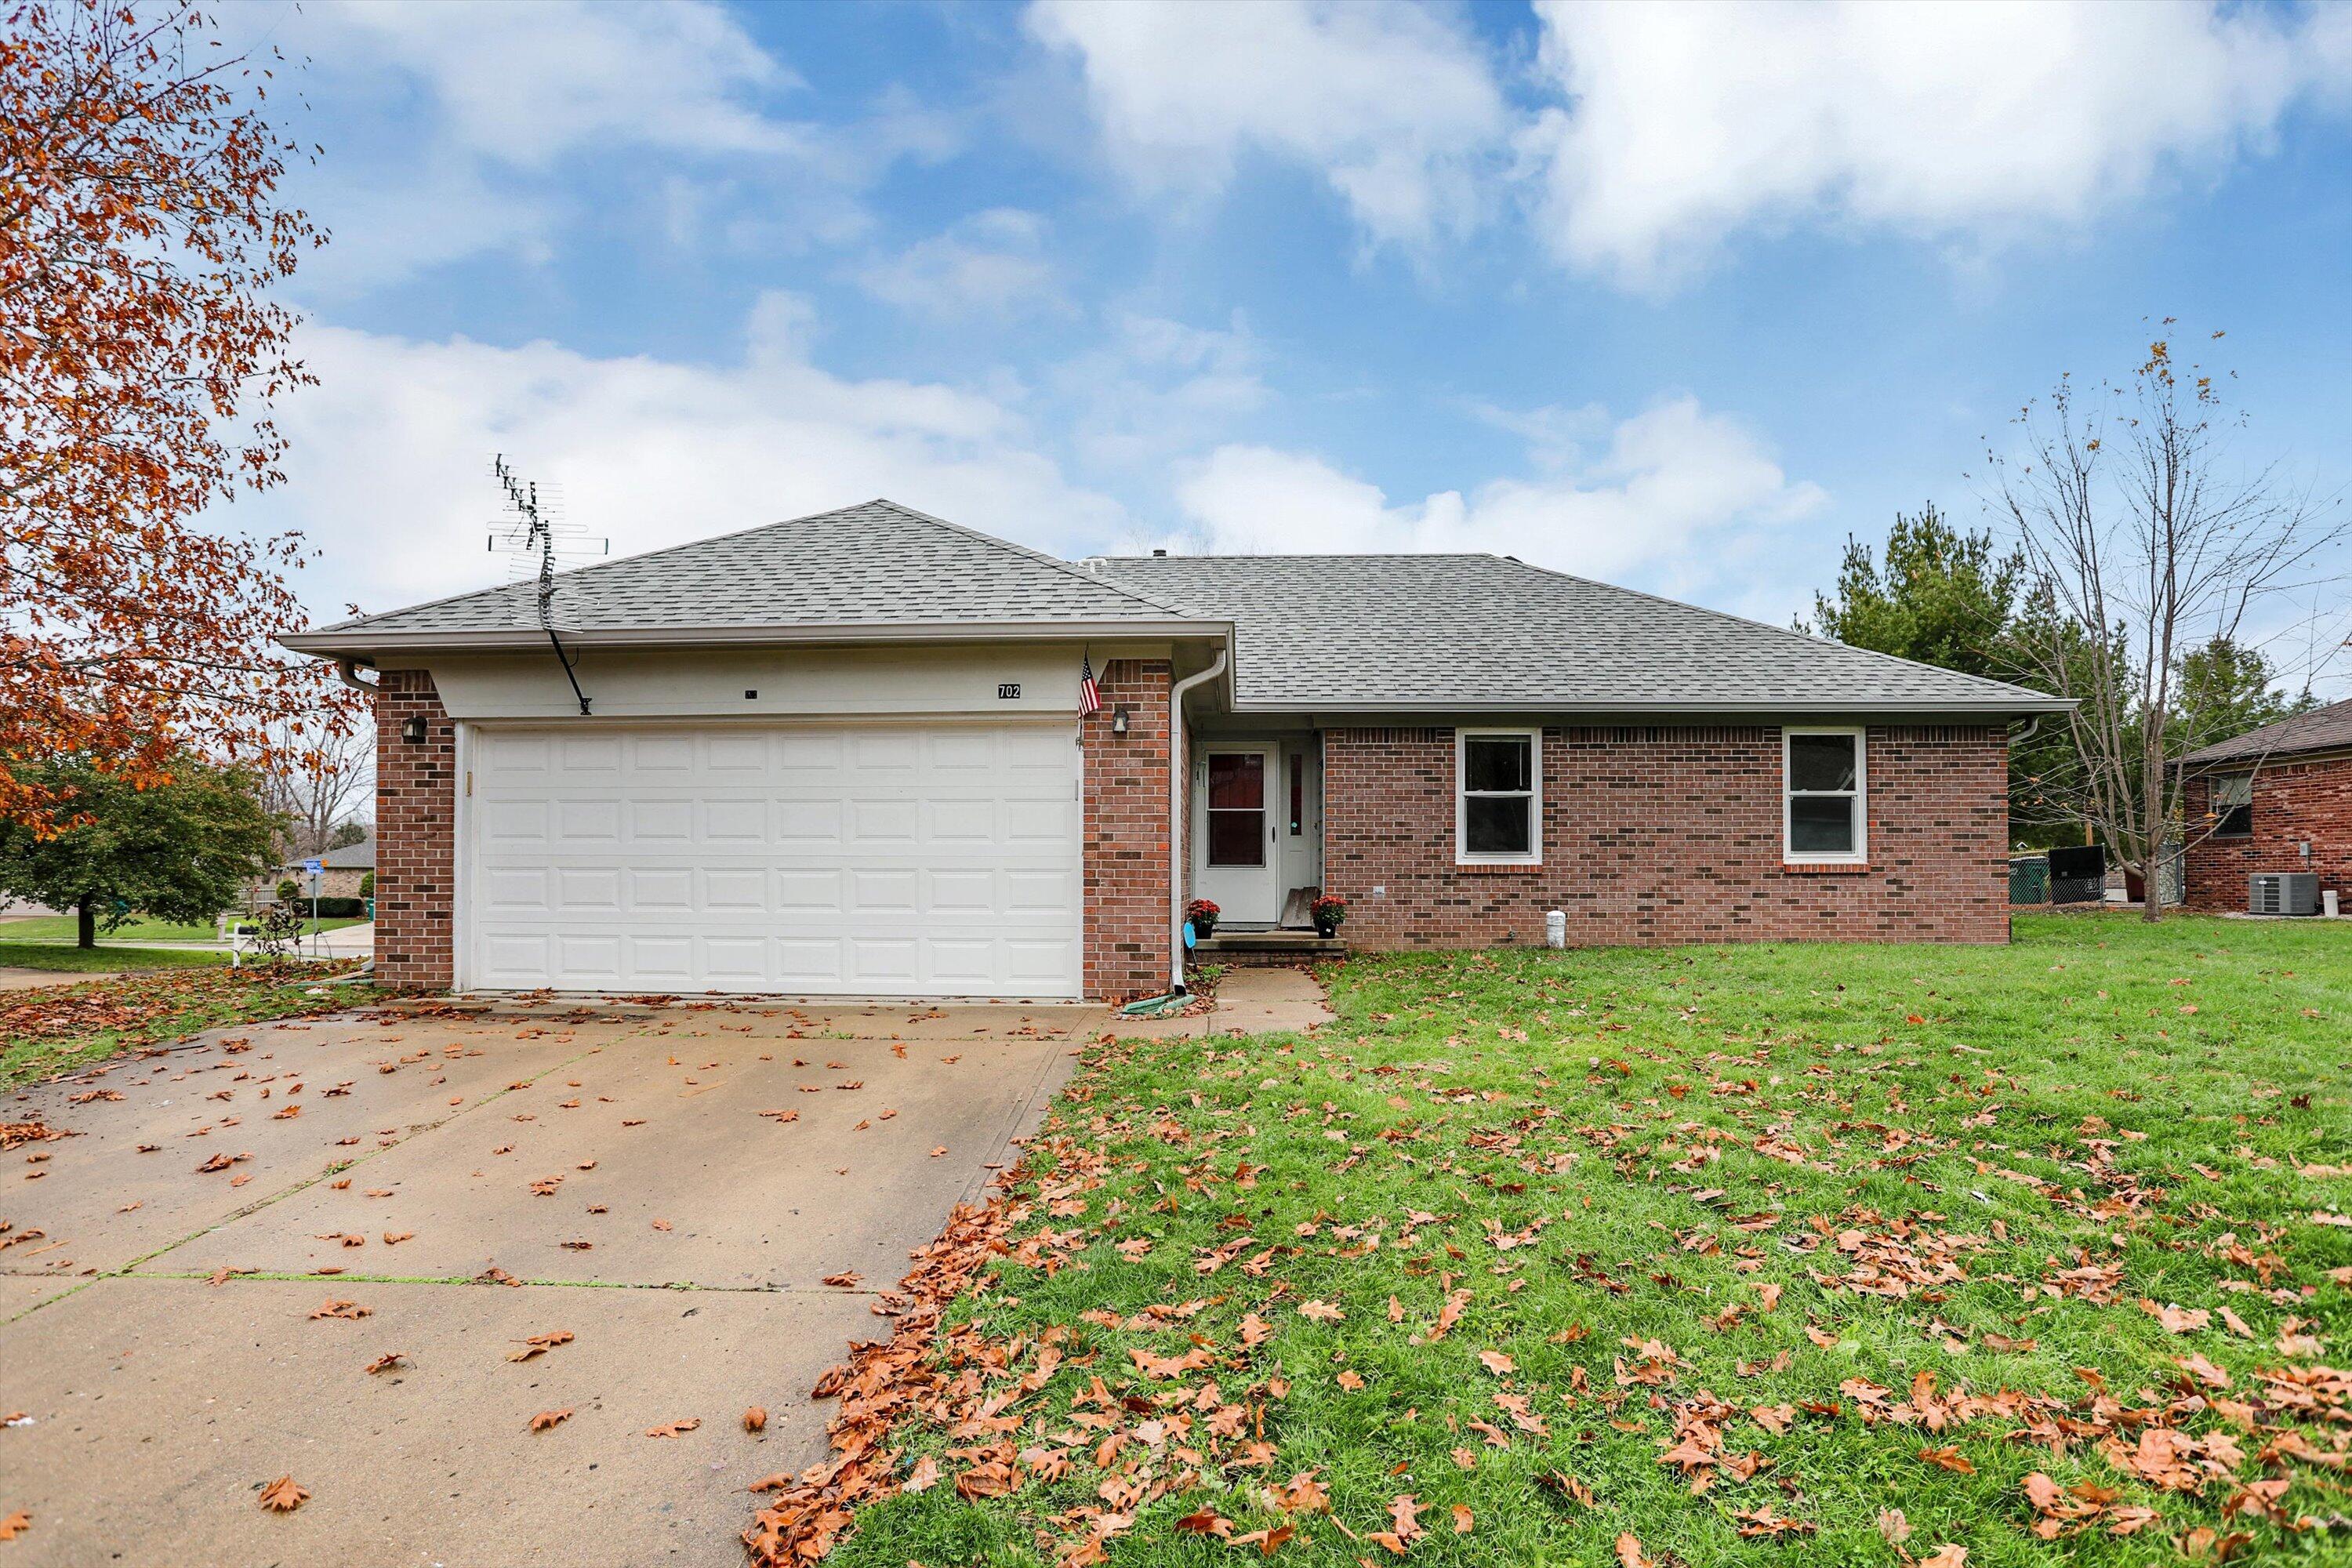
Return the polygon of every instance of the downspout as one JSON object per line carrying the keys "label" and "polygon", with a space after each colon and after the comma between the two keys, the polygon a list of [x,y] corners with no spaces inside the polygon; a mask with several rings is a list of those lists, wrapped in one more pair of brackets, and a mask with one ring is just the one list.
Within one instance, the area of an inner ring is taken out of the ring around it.
{"label": "downspout", "polygon": [[357,666],[363,661],[354,658],[343,658],[337,660],[337,673],[341,683],[352,689],[373,696],[378,693],[380,684],[361,679],[357,673]]}
{"label": "downspout", "polygon": [[1183,743],[1182,698],[1190,689],[1220,677],[1227,668],[1228,652],[1221,647],[1211,666],[1171,685],[1170,703],[1171,788],[1170,827],[1171,992],[1179,996],[1186,994],[1185,954],[1182,933],[1186,859],[1183,851],[1184,804],[1189,750]]}

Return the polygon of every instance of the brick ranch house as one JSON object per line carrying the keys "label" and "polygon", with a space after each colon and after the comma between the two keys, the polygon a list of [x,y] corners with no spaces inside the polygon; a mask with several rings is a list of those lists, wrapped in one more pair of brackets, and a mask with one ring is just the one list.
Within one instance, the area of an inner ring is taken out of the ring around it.
{"label": "brick ranch house", "polygon": [[[1181,907],[1191,894],[1214,899],[1228,931],[1272,928],[1317,888],[1348,900],[1347,942],[1371,951],[1543,942],[1547,911],[1560,910],[1578,945],[1816,938],[1991,942],[2006,940],[2007,726],[2058,706],[2050,698],[1487,555],[1115,558],[1070,563],[880,500],[578,570],[559,579],[552,648],[529,583],[509,584],[288,637],[376,693],[378,977],[389,983],[487,989],[1119,998],[1164,991],[1182,974]],[[1081,669],[1092,666],[1101,707],[1081,713]]]}
{"label": "brick ranch house", "polygon": [[2352,700],[2317,708],[2184,756],[2185,906],[2199,911],[2245,910],[2251,874],[2267,872],[2315,872],[2321,890],[2336,889],[2352,904]]}

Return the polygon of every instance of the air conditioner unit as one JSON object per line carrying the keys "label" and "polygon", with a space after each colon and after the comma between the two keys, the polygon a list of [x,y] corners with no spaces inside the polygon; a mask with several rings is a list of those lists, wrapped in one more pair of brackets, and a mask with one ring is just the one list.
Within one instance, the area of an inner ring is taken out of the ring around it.
{"label": "air conditioner unit", "polygon": [[2315,915],[2318,908],[2318,876],[2314,872],[2260,873],[2250,876],[2249,912],[2258,915]]}

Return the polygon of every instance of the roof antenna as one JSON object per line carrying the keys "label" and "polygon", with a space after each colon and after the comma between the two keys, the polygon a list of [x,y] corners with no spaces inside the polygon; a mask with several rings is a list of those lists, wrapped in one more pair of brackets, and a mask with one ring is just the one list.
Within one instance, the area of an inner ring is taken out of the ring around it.
{"label": "roof antenna", "polygon": [[494,552],[503,549],[524,558],[534,552],[538,555],[537,606],[541,625],[565,672],[583,716],[590,715],[590,700],[582,690],[574,672],[578,656],[567,653],[555,632],[552,613],[555,582],[556,537],[560,531],[567,536],[567,553],[579,552],[608,553],[609,540],[575,539],[576,531],[553,516],[561,505],[542,507],[537,484],[521,480],[500,454],[494,457],[493,474],[504,490],[509,513],[502,532],[490,535],[488,547]]}

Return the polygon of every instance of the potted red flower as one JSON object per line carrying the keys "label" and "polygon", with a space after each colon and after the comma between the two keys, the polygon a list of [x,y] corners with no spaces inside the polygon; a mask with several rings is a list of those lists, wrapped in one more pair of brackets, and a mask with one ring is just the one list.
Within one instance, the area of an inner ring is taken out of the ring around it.
{"label": "potted red flower", "polygon": [[1338,895],[1326,894],[1314,899],[1309,907],[1310,916],[1318,936],[1328,940],[1335,936],[1339,927],[1345,920],[1348,907],[1345,900]]}
{"label": "potted red flower", "polygon": [[1221,911],[1219,906],[1212,900],[1203,898],[1192,900],[1185,908],[1185,918],[1192,926],[1196,939],[1205,939],[1213,934]]}

